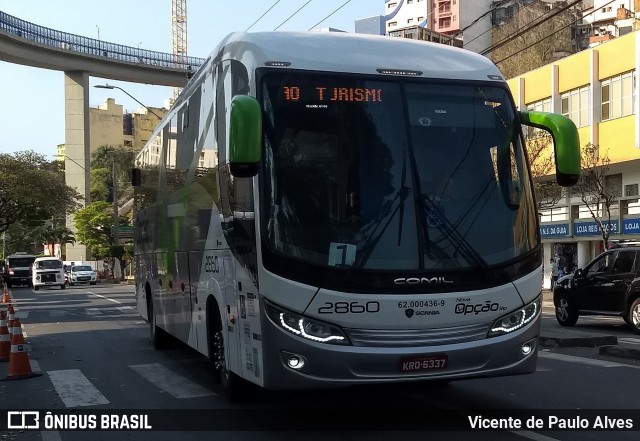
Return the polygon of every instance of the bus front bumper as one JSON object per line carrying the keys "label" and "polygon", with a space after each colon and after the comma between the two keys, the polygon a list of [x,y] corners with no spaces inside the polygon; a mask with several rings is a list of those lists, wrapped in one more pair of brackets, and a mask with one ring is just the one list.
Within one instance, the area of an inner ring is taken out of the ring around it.
{"label": "bus front bumper", "polygon": [[344,387],[352,385],[438,380],[452,380],[533,373],[536,369],[537,357],[537,344],[541,323],[540,316],[524,327],[506,335],[454,344],[416,347],[384,347],[346,346],[315,343],[293,335],[276,326],[269,319],[265,320],[263,346],[265,369],[264,387],[268,389],[298,389]]}

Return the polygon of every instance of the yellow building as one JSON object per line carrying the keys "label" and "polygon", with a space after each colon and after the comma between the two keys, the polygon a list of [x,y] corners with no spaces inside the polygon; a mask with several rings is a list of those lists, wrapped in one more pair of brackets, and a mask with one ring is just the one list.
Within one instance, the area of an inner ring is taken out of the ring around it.
{"label": "yellow building", "polygon": [[[598,148],[601,154],[607,154],[611,162],[607,175],[607,182],[619,198],[612,212],[611,240],[640,240],[640,208],[638,187],[640,182],[640,100],[638,94],[638,73],[640,69],[640,31],[636,31],[516,77],[508,81],[517,106],[522,110],[538,110],[564,114],[572,119],[579,129],[581,146],[592,144]],[[562,265],[582,267],[601,252],[601,233],[585,206],[576,195],[570,192],[554,207],[541,213],[541,231],[546,263],[551,255],[559,257]]]}
{"label": "yellow building", "polygon": [[[90,153],[92,154],[100,147],[105,145],[114,146],[128,146],[140,151],[151,136],[160,119],[168,110],[164,108],[142,108],[130,113],[124,113],[122,105],[116,103],[114,98],[108,98],[102,106],[89,108],[89,125]],[[64,160],[64,144],[59,144],[57,148],[59,159]]]}

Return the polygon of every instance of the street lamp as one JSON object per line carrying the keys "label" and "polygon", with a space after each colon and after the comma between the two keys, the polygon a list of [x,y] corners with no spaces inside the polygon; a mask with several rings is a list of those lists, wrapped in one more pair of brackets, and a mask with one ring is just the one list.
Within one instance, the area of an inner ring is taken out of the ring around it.
{"label": "street lamp", "polygon": [[142,106],[149,112],[151,113],[159,119],[163,119],[162,118],[148,107],[126,91],[120,87],[107,84],[103,84],[105,85],[94,85],[95,88],[108,89],[117,89],[123,92],[131,98]]}
{"label": "street lamp", "polygon": [[57,154],[52,156],[60,157],[64,157],[67,159],[68,159],[77,165],[85,171],[85,173],[89,174],[90,176],[90,173],[86,168],[76,161],[70,157],[65,154]]}

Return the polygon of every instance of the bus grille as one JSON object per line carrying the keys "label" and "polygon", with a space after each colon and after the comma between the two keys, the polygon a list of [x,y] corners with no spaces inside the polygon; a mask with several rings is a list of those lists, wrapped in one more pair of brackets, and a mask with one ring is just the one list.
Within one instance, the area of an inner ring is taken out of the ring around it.
{"label": "bus grille", "polygon": [[345,329],[354,346],[395,347],[427,346],[442,345],[460,343],[484,339],[490,329],[491,323],[485,323],[444,328],[413,330],[381,330],[359,329]]}

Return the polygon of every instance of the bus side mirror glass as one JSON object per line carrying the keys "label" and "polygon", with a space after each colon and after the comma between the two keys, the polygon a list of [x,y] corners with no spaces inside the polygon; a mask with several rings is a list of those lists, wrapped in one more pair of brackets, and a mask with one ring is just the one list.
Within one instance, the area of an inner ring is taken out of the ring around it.
{"label": "bus side mirror glass", "polygon": [[141,169],[139,168],[134,168],[132,169],[131,182],[133,187],[137,187],[141,185]]}
{"label": "bus side mirror glass", "polygon": [[232,100],[230,110],[229,147],[229,164],[231,174],[236,177],[250,177],[255,176],[258,172],[261,155],[262,135],[262,117],[259,103],[255,98],[245,95],[236,95]]}
{"label": "bus side mirror glass", "polygon": [[531,111],[527,112],[519,112],[521,124],[542,129],[550,133],[554,143],[554,149],[556,164],[556,179],[559,186],[570,187],[577,183],[580,175],[581,166],[580,155],[580,142],[577,128],[573,122],[568,118],[558,114],[544,112]]}

